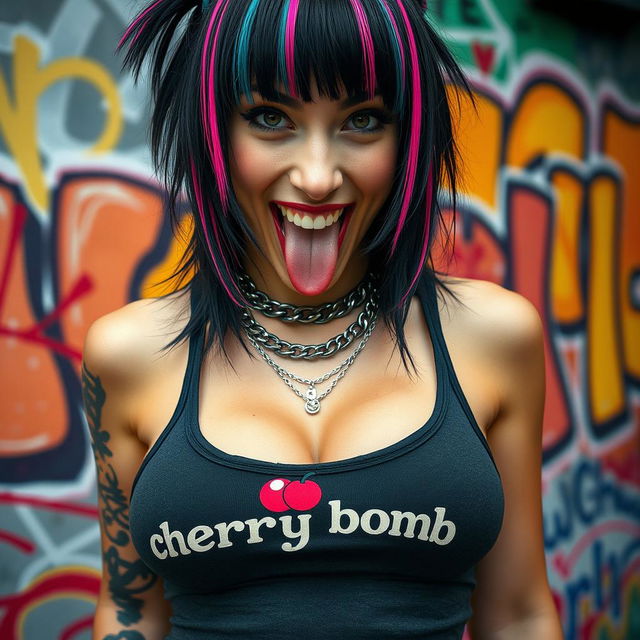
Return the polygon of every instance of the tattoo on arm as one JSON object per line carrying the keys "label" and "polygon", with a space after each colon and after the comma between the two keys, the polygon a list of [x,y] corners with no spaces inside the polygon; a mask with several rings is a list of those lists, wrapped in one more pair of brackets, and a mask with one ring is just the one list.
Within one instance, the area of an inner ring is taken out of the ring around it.
{"label": "tattoo on arm", "polygon": [[111,436],[105,431],[101,431],[101,414],[105,401],[106,395],[99,378],[90,373],[85,364],[83,362],[82,367],[82,394],[84,406],[92,437],[92,446],[95,458],[104,461],[108,457],[112,456],[112,453],[108,447],[107,442]]}
{"label": "tattoo on arm", "polygon": [[140,559],[130,562],[121,557],[116,546],[111,546],[103,555],[109,575],[109,587],[114,603],[118,605],[117,618],[122,624],[129,625],[139,621],[141,617],[141,611],[144,601],[134,596],[146,592],[155,582],[157,577]]}
{"label": "tattoo on arm", "polygon": [[[158,577],[139,559],[131,562],[121,557],[119,547],[123,547],[130,542],[128,505],[126,496],[120,487],[116,473],[109,460],[114,455],[107,445],[111,435],[101,426],[102,410],[107,396],[98,376],[93,375],[83,362],[82,369],[82,393],[85,410],[91,434],[91,442],[97,469],[98,492],[100,500],[100,512],[105,534],[112,543],[103,556],[109,575],[109,589],[113,601],[118,605],[117,618],[122,624],[129,625],[140,620],[144,600],[134,597],[150,589]],[[103,640],[145,640],[137,630],[121,631],[118,636],[109,635]]]}
{"label": "tattoo on arm", "polygon": [[119,546],[123,546],[129,543],[129,527],[127,499],[119,486],[117,476],[109,460],[113,455],[107,444],[111,435],[101,427],[102,410],[106,399],[106,395],[99,378],[90,373],[83,363],[82,380],[83,400],[91,433],[92,447],[98,472],[98,490],[102,503],[101,514],[103,519],[105,532],[110,541]]}

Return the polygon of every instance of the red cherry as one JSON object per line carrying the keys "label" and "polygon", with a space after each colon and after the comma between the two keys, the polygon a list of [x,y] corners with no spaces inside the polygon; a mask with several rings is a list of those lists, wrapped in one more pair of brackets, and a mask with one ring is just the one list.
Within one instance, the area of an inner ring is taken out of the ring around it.
{"label": "red cherry", "polygon": [[322,494],[320,486],[313,481],[305,479],[309,476],[307,475],[300,480],[291,482],[284,488],[283,495],[283,500],[288,506],[296,510],[301,511],[314,508],[320,501]]}
{"label": "red cherry", "polygon": [[260,501],[265,508],[271,511],[278,512],[287,511],[290,507],[283,501],[283,491],[290,482],[289,480],[281,478],[278,478],[267,481],[262,487],[259,494]]}

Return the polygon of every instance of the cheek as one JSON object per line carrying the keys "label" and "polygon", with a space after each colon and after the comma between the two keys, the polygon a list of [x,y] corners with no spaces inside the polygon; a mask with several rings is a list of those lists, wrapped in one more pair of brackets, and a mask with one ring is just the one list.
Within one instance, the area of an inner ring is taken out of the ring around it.
{"label": "cheek", "polygon": [[396,155],[395,145],[389,144],[385,144],[373,150],[359,161],[358,166],[358,177],[360,188],[364,193],[386,195],[391,188],[396,169]]}
{"label": "cheek", "polygon": [[273,179],[274,169],[273,154],[268,153],[266,149],[255,141],[250,141],[239,138],[233,141],[232,177],[235,183],[235,187],[241,190],[259,190],[268,186]]}

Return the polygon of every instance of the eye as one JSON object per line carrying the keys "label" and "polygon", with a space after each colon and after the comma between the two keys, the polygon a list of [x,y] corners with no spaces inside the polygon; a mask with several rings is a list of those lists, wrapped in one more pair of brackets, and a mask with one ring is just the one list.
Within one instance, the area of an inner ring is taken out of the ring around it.
{"label": "eye", "polygon": [[387,113],[379,109],[366,109],[355,113],[347,120],[353,122],[355,128],[348,131],[362,133],[369,133],[383,130],[385,125],[392,122],[392,117]]}
{"label": "eye", "polygon": [[[247,120],[249,126],[267,132],[280,132],[292,128],[287,126],[277,126],[285,123],[289,119],[282,112],[272,107],[259,106],[250,109],[240,114],[243,119]],[[353,127],[345,130],[349,132],[362,134],[378,132],[384,129],[386,124],[392,123],[392,116],[388,113],[380,109],[370,108],[356,112],[350,116],[347,122],[353,122]]]}
{"label": "eye", "polygon": [[[265,131],[271,132],[284,130],[286,127],[276,126],[286,119],[286,116],[276,109],[264,107],[255,107],[239,115],[249,122],[249,126]],[[262,118],[262,122],[258,121]]]}

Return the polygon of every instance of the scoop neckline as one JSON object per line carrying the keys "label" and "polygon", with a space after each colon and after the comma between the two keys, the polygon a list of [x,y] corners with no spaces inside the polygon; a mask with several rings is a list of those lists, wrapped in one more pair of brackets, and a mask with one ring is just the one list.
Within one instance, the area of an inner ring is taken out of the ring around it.
{"label": "scoop neckline", "polygon": [[421,426],[396,442],[370,452],[337,460],[314,463],[302,463],[274,462],[225,452],[207,440],[202,432],[199,417],[200,386],[202,362],[202,347],[203,331],[199,332],[195,341],[190,341],[189,349],[194,348],[195,352],[189,356],[190,362],[193,355],[193,365],[189,382],[191,389],[189,396],[187,419],[187,433],[189,441],[196,451],[206,457],[226,466],[247,470],[286,475],[297,475],[312,471],[321,474],[341,472],[378,464],[392,458],[405,454],[435,434],[442,423],[449,395],[445,380],[447,375],[444,356],[437,335],[437,329],[432,326],[431,315],[427,310],[426,305],[419,296],[432,345],[436,376],[436,398],[431,414]]}

